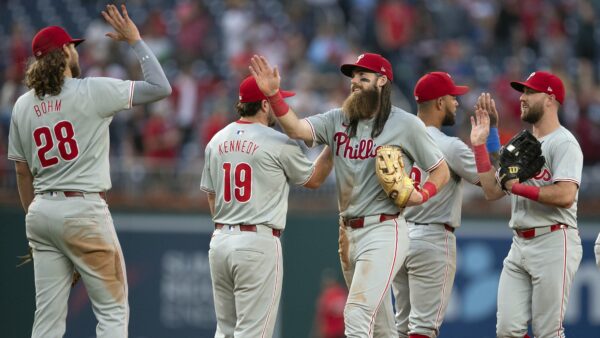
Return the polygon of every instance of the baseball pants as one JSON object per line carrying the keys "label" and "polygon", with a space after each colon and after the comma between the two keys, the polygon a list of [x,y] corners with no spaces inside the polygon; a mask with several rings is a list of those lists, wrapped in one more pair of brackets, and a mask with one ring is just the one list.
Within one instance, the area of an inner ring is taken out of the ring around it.
{"label": "baseball pants", "polygon": [[128,303],[128,289],[123,255],[106,202],[96,193],[88,193],[80,197],[65,197],[61,191],[36,195],[26,216],[26,230],[29,243],[33,250],[36,297],[36,309],[32,333],[33,338],[46,338],[63,337],[65,332],[68,300],[74,269],[78,271],[85,286],[92,304],[93,311],[98,321],[96,332],[97,337],[118,338],[128,337],[129,308]]}
{"label": "baseball pants", "polygon": [[536,338],[565,338],[563,320],[567,306],[571,284],[582,257],[582,249],[580,237],[577,229],[569,227],[529,239],[514,236],[510,251],[505,259],[499,283],[498,298],[497,327],[497,338],[523,337],[527,330],[528,324],[531,320],[533,333]]}
{"label": "baseball pants", "polygon": [[416,224],[408,222],[408,231],[410,243],[408,253],[404,263],[393,282],[393,288],[396,301],[396,324],[400,338],[408,338],[410,334],[417,334],[433,338],[437,337],[445,314],[452,290],[456,268],[456,236],[451,232],[446,230],[443,224]]}
{"label": "baseball pants", "polygon": [[282,254],[280,239],[274,235],[270,227],[262,225],[257,225],[257,232],[240,231],[239,226],[225,226],[220,229],[216,229],[210,242],[209,259],[217,324],[215,338],[268,338],[272,337],[277,316],[281,293],[283,274]]}
{"label": "baseball pants", "polygon": [[391,299],[391,284],[394,277],[402,265],[408,250],[408,239],[406,221],[402,217],[385,221],[379,223],[379,215],[365,217],[364,227],[354,229],[340,224],[340,245],[339,250],[342,269],[349,292],[347,302],[344,310],[345,328],[345,333],[348,338],[385,337],[397,337],[394,321],[393,310]]}

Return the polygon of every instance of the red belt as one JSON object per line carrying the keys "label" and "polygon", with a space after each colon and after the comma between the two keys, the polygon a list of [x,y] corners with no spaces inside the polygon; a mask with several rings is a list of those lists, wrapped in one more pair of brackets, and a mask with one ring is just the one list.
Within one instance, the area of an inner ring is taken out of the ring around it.
{"label": "red belt", "polygon": [[[344,219],[343,223],[344,223],[345,226],[353,228],[360,228],[364,227],[364,224],[365,216],[361,216],[363,217],[359,217],[348,219]],[[379,222],[383,222],[387,220],[394,219],[398,217],[399,213],[395,213],[397,214],[380,214],[379,217]]]}
{"label": "red belt", "polygon": [[[447,224],[443,224],[444,228],[448,231],[454,233],[455,230],[456,229],[451,226]],[[423,225],[438,224],[436,223],[422,223],[414,222],[414,224],[419,225]]]}
{"label": "red belt", "polygon": [[[239,227],[240,231],[253,232],[257,232],[257,227],[256,225],[248,224],[242,224],[238,225],[233,225]],[[281,237],[281,233],[282,231],[278,229],[272,229],[272,234],[277,237]],[[227,225],[222,224],[218,223],[215,223],[215,229],[220,229]]]}
{"label": "red belt", "polygon": [[568,225],[562,224],[555,224],[550,226],[540,227],[524,230],[514,230],[517,236],[521,237],[522,238],[529,239],[548,233],[553,232],[560,229],[564,229],[568,228]]}
{"label": "red belt", "polygon": [[[86,193],[79,191],[62,191],[65,197],[69,198],[70,197],[84,197]],[[106,192],[99,192],[97,193],[102,199],[106,200]]]}

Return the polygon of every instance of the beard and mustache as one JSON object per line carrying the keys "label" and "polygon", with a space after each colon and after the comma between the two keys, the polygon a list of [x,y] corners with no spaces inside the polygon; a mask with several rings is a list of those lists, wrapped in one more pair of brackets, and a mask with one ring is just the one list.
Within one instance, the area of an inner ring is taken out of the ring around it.
{"label": "beard and mustache", "polygon": [[528,123],[533,124],[537,123],[542,117],[544,113],[543,110],[543,102],[539,102],[532,105],[529,105],[526,112],[523,111],[523,108],[521,108],[521,120]]}
{"label": "beard and mustache", "polygon": [[444,117],[442,121],[442,126],[453,126],[455,123],[455,114],[449,109],[451,108],[446,108]]}
{"label": "beard and mustache", "polygon": [[357,121],[360,119],[364,119],[372,117],[379,105],[380,94],[376,87],[372,86],[361,90],[357,92],[353,91],[358,87],[353,85],[351,88],[352,92],[344,101],[342,107],[344,113],[350,121]]}

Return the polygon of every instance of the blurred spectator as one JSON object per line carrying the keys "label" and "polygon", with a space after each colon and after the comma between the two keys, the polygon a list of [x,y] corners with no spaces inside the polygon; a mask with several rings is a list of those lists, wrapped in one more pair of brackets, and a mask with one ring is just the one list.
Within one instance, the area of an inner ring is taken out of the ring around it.
{"label": "blurred spectator", "polygon": [[168,100],[162,100],[150,105],[150,117],[146,122],[143,131],[143,142],[144,156],[146,160],[146,164],[153,168],[160,168],[164,167],[168,168],[174,166],[178,151],[181,139],[181,135],[173,122],[169,119],[172,107],[170,105]]}
{"label": "blurred spectator", "polygon": [[344,319],[343,314],[348,293],[347,288],[340,283],[333,269],[328,269],[323,270],[321,278],[321,290],[317,300],[317,305],[315,319],[315,327],[313,330],[313,338],[344,338]]}

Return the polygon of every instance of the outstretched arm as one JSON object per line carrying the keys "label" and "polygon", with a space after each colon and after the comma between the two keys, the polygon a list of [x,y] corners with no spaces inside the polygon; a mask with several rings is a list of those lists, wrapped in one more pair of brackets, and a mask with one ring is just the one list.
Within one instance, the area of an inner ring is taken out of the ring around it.
{"label": "outstretched arm", "polygon": [[115,31],[107,33],[106,36],[114,40],[127,42],[133,49],[140,63],[145,81],[135,81],[135,87],[132,100],[133,105],[144,104],[159,100],[166,97],[171,94],[172,90],[167,78],[160,64],[153,53],[141,38],[138,28],[129,16],[125,5],[123,4],[121,8],[123,14],[120,13],[115,5],[107,5],[106,10],[101,12],[106,21],[112,26]]}
{"label": "outstretched arm", "polygon": [[318,157],[315,162],[315,170],[313,174],[309,180],[304,185],[305,187],[313,189],[320,187],[327,177],[331,171],[333,167],[333,158],[331,149],[329,146],[325,146],[323,150]]}
{"label": "outstretched arm", "polygon": [[480,183],[486,199],[489,200],[497,200],[505,195],[497,181],[495,175],[495,170],[490,161],[486,146],[486,141],[489,134],[490,119],[487,111],[481,107],[476,107],[475,116],[471,116],[471,124],[472,128],[471,133],[471,141],[475,157],[478,174],[480,178]]}
{"label": "outstretched arm", "polygon": [[304,140],[307,144],[311,144],[313,140],[312,130],[309,123],[305,119],[299,120],[295,112],[285,103],[280,93],[280,76],[277,67],[272,68],[264,56],[260,56],[254,55],[251,60],[251,64],[249,68],[251,73],[254,77],[260,89],[267,98],[284,131],[290,138]]}

